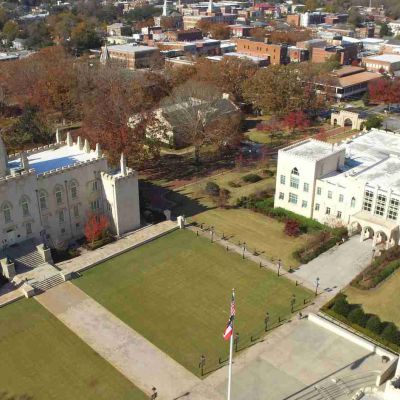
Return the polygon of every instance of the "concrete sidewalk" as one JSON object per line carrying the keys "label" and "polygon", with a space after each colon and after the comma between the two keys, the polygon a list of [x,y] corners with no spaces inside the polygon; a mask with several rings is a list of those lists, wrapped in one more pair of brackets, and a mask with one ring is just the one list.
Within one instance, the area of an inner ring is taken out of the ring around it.
{"label": "concrete sidewalk", "polygon": [[177,229],[177,225],[176,222],[170,221],[165,221],[157,224],[145,227],[123,237],[112,243],[106,245],[93,251],[89,251],[80,255],[80,256],[67,261],[63,261],[55,265],[64,273],[69,273],[82,271],[105,261],[109,259],[132,249],[155,239]]}
{"label": "concrete sidewalk", "polygon": [[219,397],[199,379],[131,328],[124,323],[70,282],[66,282],[34,298],[53,314],[95,351],[144,392],[149,394],[153,385],[157,388],[160,399],[171,400],[190,392],[192,388],[196,386],[196,391],[199,395],[198,399],[209,399],[217,400]]}

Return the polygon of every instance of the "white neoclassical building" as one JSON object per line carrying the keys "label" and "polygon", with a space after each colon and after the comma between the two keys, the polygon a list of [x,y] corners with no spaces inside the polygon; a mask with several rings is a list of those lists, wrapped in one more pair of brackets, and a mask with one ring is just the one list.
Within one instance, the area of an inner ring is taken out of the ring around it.
{"label": "white neoclassical building", "polygon": [[278,154],[277,179],[275,198],[275,207],[281,207],[332,226],[339,225],[347,226],[352,233],[361,232],[361,240],[372,238],[373,244],[388,247],[399,242],[400,173],[400,135],[374,129],[354,136],[346,141],[334,145],[311,139],[304,140],[280,150]]}
{"label": "white neoclassical building", "polygon": [[125,159],[121,155],[121,168],[115,172],[111,172],[99,146],[94,150],[90,148],[88,141],[83,142],[80,137],[75,144],[68,133],[66,142],[60,141],[60,136],[57,132],[56,143],[9,156],[0,137],[0,244],[2,249],[22,241],[29,239],[45,243],[51,247],[63,246],[72,240],[83,236],[86,218],[90,212],[107,214],[113,233],[120,235],[140,227],[138,183],[137,173],[126,166]]}

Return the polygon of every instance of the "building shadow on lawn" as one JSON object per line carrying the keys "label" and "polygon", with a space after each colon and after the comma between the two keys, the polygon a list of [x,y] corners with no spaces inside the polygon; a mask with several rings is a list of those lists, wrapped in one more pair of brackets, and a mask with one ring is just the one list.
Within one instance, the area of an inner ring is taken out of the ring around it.
{"label": "building shadow on lawn", "polygon": [[186,195],[163,186],[159,186],[147,181],[140,181],[140,190],[143,197],[143,201],[148,208],[157,210],[161,212],[165,210],[171,210],[173,218],[183,214],[186,217],[190,217],[211,209],[216,207],[208,207],[201,204],[202,197],[192,198]]}

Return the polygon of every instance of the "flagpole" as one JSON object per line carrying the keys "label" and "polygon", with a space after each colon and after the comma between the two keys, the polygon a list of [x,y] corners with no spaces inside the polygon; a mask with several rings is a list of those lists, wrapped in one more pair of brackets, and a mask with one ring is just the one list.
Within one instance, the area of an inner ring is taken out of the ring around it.
{"label": "flagpole", "polygon": [[[227,400],[231,400],[231,391],[232,371],[232,366],[233,348],[234,328],[234,320],[232,320],[232,333],[230,339],[230,353],[229,358],[228,377],[228,385]],[[233,297],[234,295],[234,288],[232,291]]]}

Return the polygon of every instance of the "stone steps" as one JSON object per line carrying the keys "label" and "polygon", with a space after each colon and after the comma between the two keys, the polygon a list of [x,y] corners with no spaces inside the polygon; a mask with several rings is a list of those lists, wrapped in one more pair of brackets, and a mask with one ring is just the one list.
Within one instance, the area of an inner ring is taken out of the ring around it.
{"label": "stone steps", "polygon": [[34,291],[41,293],[46,291],[65,282],[65,281],[62,274],[61,273],[57,273],[57,274],[51,276],[41,281],[37,281],[29,284],[36,290]]}

